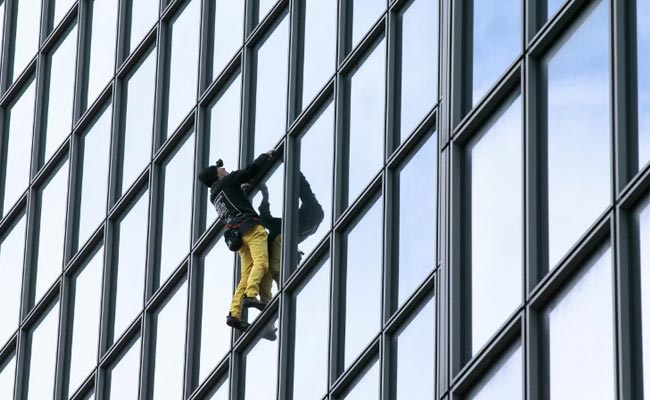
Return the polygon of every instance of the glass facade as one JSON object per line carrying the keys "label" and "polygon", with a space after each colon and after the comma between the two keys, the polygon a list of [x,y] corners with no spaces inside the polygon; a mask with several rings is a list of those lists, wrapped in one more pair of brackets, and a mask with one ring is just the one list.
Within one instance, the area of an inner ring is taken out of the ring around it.
{"label": "glass facade", "polygon": [[[583,0],[363,0],[0,0],[0,399],[286,400],[377,399],[640,399],[650,391],[650,215],[650,33],[646,22],[650,1]],[[267,308],[243,313],[250,325],[243,333],[226,326],[232,296],[241,275],[239,257],[225,246],[224,227],[196,175],[220,158],[228,171],[238,170],[273,148],[274,160],[247,188],[254,209],[269,218],[271,271],[264,280]]]}

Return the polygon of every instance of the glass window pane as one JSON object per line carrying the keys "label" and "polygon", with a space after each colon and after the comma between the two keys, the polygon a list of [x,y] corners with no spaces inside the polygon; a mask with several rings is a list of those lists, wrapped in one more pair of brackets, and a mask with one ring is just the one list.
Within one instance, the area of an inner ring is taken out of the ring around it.
{"label": "glass window pane", "polygon": [[509,66],[514,62],[517,55],[521,53],[523,28],[522,13],[522,0],[510,0],[506,2],[493,0],[479,0],[473,2],[472,71],[472,106],[477,103],[506,71]]}
{"label": "glass window pane", "polygon": [[170,27],[171,45],[169,72],[168,110],[166,138],[170,136],[190,111],[196,102],[197,96],[200,26],[201,0],[191,0]]}
{"label": "glass window pane", "polygon": [[[4,34],[4,27],[5,9],[5,5],[4,1],[0,1],[0,44],[4,43],[3,42]],[[1,45],[0,45],[1,48],[3,46]]]}
{"label": "glass window pane", "polygon": [[472,269],[468,278],[471,288],[471,316],[472,354],[476,353],[495,332],[522,301],[524,244],[523,246],[523,164],[522,103],[518,94],[492,118],[468,144],[465,162],[470,213],[470,252],[467,256]]}
{"label": "glass window pane", "polygon": [[423,145],[402,168],[399,172],[399,246],[398,306],[403,305],[413,292],[424,280],[436,266],[437,222],[437,165],[438,143],[437,136],[434,132]]}
{"label": "glass window pane", "polygon": [[385,62],[385,40],[382,40],[350,79],[350,111],[349,134],[349,182],[348,205],[352,203],[383,165],[384,154]]}
{"label": "glass window pane", "polygon": [[333,149],[334,143],[334,107],[331,103],[300,140],[300,177],[298,189],[299,204],[296,203],[298,219],[298,248],[304,254],[303,259],[307,257],[331,228],[332,212],[332,198],[334,175],[334,153]]}
{"label": "glass window pane", "polygon": [[45,155],[46,162],[68,135],[72,127],[76,52],[77,44],[77,30],[76,25],[66,36],[51,56],[50,64],[49,89],[46,108]]}
{"label": "glass window pane", "polygon": [[15,30],[13,70],[13,81],[17,78],[36,54],[38,50],[39,42],[41,0],[22,0],[14,4],[17,8],[17,13]]}
{"label": "glass window pane", "polygon": [[56,301],[47,312],[41,321],[34,327],[30,333],[30,343],[28,355],[29,364],[28,375],[27,399],[32,400],[53,398],[54,390],[59,318],[59,305]]}
{"label": "glass window pane", "polygon": [[68,12],[76,0],[54,0],[54,21],[52,25],[53,28],[56,27],[61,20]]}
{"label": "glass window pane", "polygon": [[92,371],[97,362],[100,317],[101,311],[102,276],[104,262],[104,253],[102,248],[93,257],[78,275],[74,279],[72,291],[74,307],[70,359],[69,386],[68,394],[73,394]]}
{"label": "glass window pane", "polygon": [[140,363],[140,354],[141,340],[138,338],[110,371],[108,380],[110,389],[109,394],[109,399],[117,400],[128,399],[134,399],[138,398]]}
{"label": "glass window pane", "polygon": [[521,344],[520,343],[512,347],[490,370],[478,383],[470,392],[466,399],[470,400],[481,400],[504,399],[514,400],[524,398],[523,381],[523,358]]}
{"label": "glass window pane", "polygon": [[575,25],[573,29],[543,61],[548,80],[547,89],[548,124],[548,224],[549,268],[553,267],[610,203],[611,189],[610,152],[610,91],[608,2],[601,0],[594,2]]}
{"label": "glass window pane", "polygon": [[151,157],[154,110],[154,103],[156,68],[156,52],[154,48],[126,83],[125,116],[122,150],[123,154],[123,164],[121,188],[121,194],[127,190],[147,165]]}
{"label": "glass window pane", "polygon": [[9,108],[7,114],[8,124],[6,130],[7,134],[6,143],[5,173],[4,186],[3,214],[7,213],[28,187],[30,176],[30,166],[32,145],[35,101],[35,84],[33,79],[26,90],[21,94],[19,99]]}
{"label": "glass window pane", "polygon": [[215,79],[225,67],[242,45],[244,30],[244,1],[220,0],[212,0],[214,11],[214,32],[212,78]]}
{"label": "glass window pane", "polygon": [[257,79],[256,77],[255,112],[254,130],[255,128],[254,154],[259,154],[272,148],[286,132],[288,61],[288,54],[289,24],[286,15],[282,21],[256,51]]}
{"label": "glass window pane", "polygon": [[400,136],[402,141],[410,134],[433,107],[437,101],[438,57],[438,0],[416,0],[404,11],[400,23],[402,38],[400,116]]}
{"label": "glass window pane", "polygon": [[0,364],[0,398],[7,399],[13,399],[15,376],[15,367],[16,369],[15,355],[12,355],[10,360],[4,362],[4,364]]}
{"label": "glass window pane", "polygon": [[305,9],[303,56],[303,67],[302,76],[303,82],[301,106],[303,110],[314,98],[334,73],[336,61],[336,50],[337,0],[306,0],[304,5]]}
{"label": "glass window pane", "polygon": [[0,235],[0,304],[2,304],[2,311],[0,314],[0,349],[19,328],[22,279],[24,261],[25,239],[26,219],[23,214],[15,225],[9,229],[5,237]]}
{"label": "glass window pane", "polygon": [[233,288],[235,261],[233,252],[228,249],[223,240],[219,240],[205,257],[200,267],[202,274],[202,295],[200,343],[201,348],[199,371],[199,383],[207,378],[217,364],[226,354],[230,348],[231,340],[231,328],[225,324],[225,319],[229,312],[231,299],[229,295],[233,293]]}
{"label": "glass window pane", "polygon": [[126,215],[119,223],[118,234],[117,263],[115,284],[114,339],[118,339],[143,308],[146,260],[147,250],[147,236],[149,201],[149,192],[145,191]]}
{"label": "glass window pane", "polygon": [[35,304],[61,273],[63,266],[63,259],[68,181],[68,162],[66,161],[53,175],[40,194],[40,223],[36,225],[40,231],[35,233],[38,245],[38,253],[36,269],[36,279]]}
{"label": "glass window pane", "polygon": [[107,85],[114,74],[115,66],[115,58],[118,4],[118,0],[93,0],[91,9],[92,11],[92,26],[90,40],[90,53],[88,79],[87,106],[91,105],[102,90]]}
{"label": "glass window pane", "polygon": [[[208,117],[209,135],[207,139],[209,142],[209,158],[208,162],[211,164],[215,163],[217,159],[222,159],[225,167],[229,170],[236,170],[239,163],[239,144],[241,92],[241,78],[239,75],[230,85],[227,89],[216,101],[209,112]],[[211,226],[213,222],[217,220],[218,215],[214,207],[207,201],[206,227]]]}
{"label": "glass window pane", "polygon": [[435,362],[436,358],[435,347],[436,340],[435,323],[436,312],[435,305],[435,298],[432,298],[417,314],[414,318],[397,337],[397,366],[396,399],[413,399],[421,398],[434,399],[436,368]]}
{"label": "glass window pane", "polygon": [[303,286],[297,294],[295,300],[295,331],[294,338],[295,342],[293,354],[294,358],[293,399],[320,399],[328,390],[328,381],[329,315],[330,272],[330,263],[328,259],[318,267],[317,271]]}
{"label": "glass window pane", "polygon": [[187,284],[185,282],[164,306],[157,316],[156,327],[155,360],[155,366],[153,388],[153,399],[161,398],[178,399],[182,398],[183,382],[186,315],[187,307]]}
{"label": "glass window pane", "polygon": [[344,400],[368,400],[379,399],[380,394],[379,385],[379,362],[375,362],[371,369],[366,372],[343,399]]}
{"label": "glass window pane", "polygon": [[162,215],[162,235],[160,247],[160,285],[164,282],[187,254],[190,247],[191,223],[193,198],[192,189],[194,178],[193,172],[194,150],[194,134],[192,133],[180,147],[177,152],[164,168],[164,197]]}
{"label": "glass window pane", "polygon": [[245,390],[243,399],[276,399],[278,364],[277,366],[278,352],[278,341],[270,341],[263,339],[257,339],[257,341],[245,356]]}
{"label": "glass window pane", "polygon": [[547,5],[546,20],[550,20],[567,0],[546,0]]}
{"label": "glass window pane", "polygon": [[647,23],[647,16],[650,15],[650,0],[637,0],[637,58],[638,62],[637,69],[638,95],[638,111],[639,159],[638,168],[640,169],[650,161],[650,77],[647,71],[650,71],[650,24]]}
{"label": "glass window pane", "polygon": [[258,4],[258,22],[259,22],[263,21],[266,16],[271,10],[275,4],[278,0],[257,0]]}
{"label": "glass window pane", "polygon": [[144,37],[150,30],[157,21],[158,17],[160,0],[139,0],[127,2],[131,5],[130,36],[128,45],[128,49],[132,52],[144,38]]}
{"label": "glass window pane", "polygon": [[356,224],[347,235],[347,259],[345,270],[346,274],[345,321],[345,344],[344,364],[346,369],[370,342],[380,328],[381,304],[382,250],[383,224],[383,208],[382,199],[379,197],[364,216]]}
{"label": "glass window pane", "polygon": [[80,248],[103,221],[106,215],[108,187],[109,163],[111,132],[112,106],[108,106],[81,139],[81,154],[83,164],[80,193],[78,236],[78,248]]}
{"label": "glass window pane", "polygon": [[544,330],[547,334],[549,379],[550,383],[550,399],[588,398],[615,399],[614,336],[612,264],[611,250],[607,247],[592,259],[588,263],[547,309],[544,316]]}
{"label": "glass window pane", "polygon": [[350,50],[354,49],[365,35],[378,20],[387,8],[387,0],[348,0],[352,2],[352,45]]}
{"label": "glass window pane", "polygon": [[644,386],[646,391],[650,390],[650,316],[649,312],[650,308],[650,202],[646,200],[646,203],[636,212],[637,226],[639,233],[638,247],[636,250],[638,253],[640,269],[641,294],[642,326],[643,339],[642,348],[643,364]]}

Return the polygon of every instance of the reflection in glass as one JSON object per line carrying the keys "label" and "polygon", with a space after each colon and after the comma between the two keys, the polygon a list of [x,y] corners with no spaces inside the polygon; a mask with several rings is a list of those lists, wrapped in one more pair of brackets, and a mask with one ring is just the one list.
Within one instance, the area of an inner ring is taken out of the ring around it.
{"label": "reflection in glass", "polygon": [[337,6],[337,0],[306,0],[304,3],[305,11],[303,55],[302,85],[302,96],[301,109],[305,108],[323,87],[328,79],[333,75],[336,61],[336,40]]}
{"label": "reflection in glass", "polygon": [[30,166],[33,132],[35,97],[35,84],[33,79],[28,87],[8,110],[6,117],[8,121],[6,131],[6,150],[4,154],[5,172],[2,215],[7,213],[27,188],[30,176]]}
{"label": "reflection in glass", "polygon": [[521,344],[519,342],[505,353],[501,358],[490,370],[476,385],[470,392],[467,397],[468,400],[481,400],[504,399],[512,400],[524,398],[523,381],[523,358]]}
{"label": "reflection in glass", "polygon": [[650,202],[647,201],[636,213],[637,226],[639,233],[638,248],[636,249],[640,267],[641,304],[642,316],[641,320],[643,342],[642,347],[643,365],[649,367],[643,368],[644,382],[645,391],[650,390],[650,319],[648,311],[650,310]]}
{"label": "reflection in glass", "polygon": [[49,88],[47,99],[46,112],[45,158],[46,162],[71,131],[72,126],[74,91],[74,83],[77,40],[77,26],[70,30],[51,56],[50,63]]}
{"label": "reflection in glass", "polygon": [[[241,89],[241,78],[239,75],[215,102],[208,115],[209,135],[207,139],[209,142],[209,157],[208,161],[211,165],[219,159],[223,159],[224,167],[229,171],[237,169],[239,162],[239,144],[240,121]],[[206,227],[209,227],[218,217],[216,210],[208,202],[206,217]]]}
{"label": "reflection in glass", "polygon": [[200,10],[201,0],[191,0],[173,23],[170,30],[171,46],[169,72],[168,111],[166,133],[165,137],[169,137],[190,111],[196,102],[197,94],[199,47]]}
{"label": "reflection in glass", "polygon": [[347,235],[347,258],[345,268],[346,281],[345,306],[345,320],[344,365],[346,369],[370,342],[380,328],[381,302],[382,250],[382,234],[383,230],[382,199],[378,198],[369,210]]}
{"label": "reflection in glass", "polygon": [[155,357],[155,364],[153,388],[153,399],[182,399],[183,383],[185,336],[187,301],[187,284],[183,283],[181,287],[172,296],[157,315],[156,328]]}
{"label": "reflection in glass", "polygon": [[367,371],[353,387],[349,393],[342,400],[370,400],[379,399],[380,394],[379,385],[379,362],[375,362],[373,366]]}
{"label": "reflection in glass", "polygon": [[119,0],[93,0],[91,8],[92,12],[92,24],[90,40],[90,46],[87,101],[88,107],[92,104],[101,91],[108,83],[114,74],[117,25],[118,4]]}
{"label": "reflection in glass", "polygon": [[576,398],[615,399],[614,338],[612,263],[611,249],[607,247],[586,264],[579,273],[547,309],[544,316],[544,332],[547,332],[548,361],[550,388],[549,393],[551,399],[572,399]]}
{"label": "reflection in glass", "polygon": [[143,62],[128,80],[126,84],[125,116],[123,134],[123,143],[121,147],[123,152],[123,164],[121,188],[122,194],[128,189],[150,160],[151,156],[154,110],[155,79],[156,63],[156,53],[154,48]]}
{"label": "reflection in glass", "polygon": [[573,29],[543,61],[543,68],[547,77],[548,137],[548,225],[549,269],[554,267],[560,259],[605,209],[610,202],[611,191],[610,152],[610,91],[608,2],[599,0],[594,2],[575,25]]}
{"label": "reflection in glass", "polygon": [[523,168],[522,102],[518,95],[509,100],[500,113],[494,116],[468,144],[465,162],[470,214],[470,246],[471,252],[468,256],[471,267],[469,279],[471,287],[471,314],[472,354],[476,353],[522,301],[523,247]]}
{"label": "reflection in glass", "polygon": [[437,220],[437,152],[438,142],[435,132],[426,141],[422,146],[402,168],[399,172],[399,245],[398,307],[403,304],[436,266]]}
{"label": "reflection in glass", "polygon": [[258,22],[259,22],[263,21],[266,16],[271,10],[275,4],[278,0],[257,0],[258,4]]}
{"label": "reflection in glass", "polygon": [[400,23],[402,39],[401,60],[400,135],[402,141],[408,136],[437,102],[438,56],[438,0],[415,0],[405,10]]}
{"label": "reflection in glass", "polygon": [[16,15],[15,36],[13,50],[14,50],[13,69],[12,77],[14,81],[21,73],[36,54],[38,50],[39,42],[39,32],[40,22],[41,0],[22,0],[15,3],[13,7],[17,7]]}
{"label": "reflection in glass", "polygon": [[243,399],[276,399],[278,365],[277,367],[278,351],[278,341],[270,341],[263,339],[257,339],[257,341],[245,356],[245,390]]}
{"label": "reflection in glass", "polygon": [[365,35],[378,20],[384,11],[386,10],[387,4],[386,0],[365,0],[361,1],[357,0],[352,0],[352,45],[350,50],[354,49]]}
{"label": "reflection in glass", "polygon": [[14,388],[15,371],[16,363],[15,355],[12,355],[8,361],[6,360],[0,364],[0,398],[7,399],[13,398]]}
{"label": "reflection in glass", "polygon": [[319,399],[327,392],[328,386],[327,376],[328,356],[328,346],[330,271],[330,263],[327,259],[318,268],[316,273],[305,283],[297,294],[295,300],[295,319],[294,350],[293,354],[294,360],[293,399]]}
{"label": "reflection in glass", "polygon": [[334,108],[331,103],[300,140],[300,174],[298,190],[299,201],[297,205],[298,225],[298,235],[299,249],[303,255],[303,259],[307,257],[330,229],[332,216],[332,197],[334,176],[333,172],[334,156],[333,152],[334,140]]}
{"label": "reflection in glass", "polygon": [[546,0],[547,6],[546,4],[547,9],[546,18],[548,20],[550,20],[560,8],[567,0]]}
{"label": "reflection in glass", "polygon": [[650,24],[647,23],[647,16],[650,15],[650,0],[637,0],[637,21],[636,25],[637,31],[637,59],[638,111],[639,161],[638,166],[639,170],[650,161],[650,77],[648,73],[650,70]]}
{"label": "reflection in glass", "polygon": [[75,278],[72,290],[72,297],[74,305],[70,357],[70,365],[68,393],[73,394],[81,383],[86,379],[97,363],[100,318],[101,308],[102,277],[104,253],[103,249],[95,254],[91,260]]}
{"label": "reflection in glass", "polygon": [[435,322],[435,298],[432,298],[417,314],[414,318],[397,337],[397,364],[396,399],[434,399],[436,369],[435,360],[435,345],[436,341]]}
{"label": "reflection in glass", "polygon": [[40,223],[36,225],[39,230],[36,234],[38,246],[38,252],[36,272],[35,304],[61,273],[63,266],[63,258],[68,177],[68,162],[66,161],[54,174],[40,194]]}
{"label": "reflection in glass", "polygon": [[80,194],[78,236],[78,249],[82,246],[103,220],[106,214],[107,202],[111,129],[112,107],[109,106],[81,139],[81,158],[83,158]]}
{"label": "reflection in glass", "polygon": [[148,207],[149,197],[148,190],[137,201],[133,207],[119,223],[118,233],[119,237],[117,251],[117,268],[114,269],[117,276],[115,281],[114,338],[118,338],[139,313],[143,305],[147,246]]}
{"label": "reflection in glass", "polygon": [[477,103],[506,71],[509,66],[514,62],[517,55],[521,53],[523,28],[522,13],[522,0],[509,0],[505,2],[497,0],[478,0],[473,2],[473,23],[472,52],[473,56],[472,67],[472,106]]}
{"label": "reflection in glass", "polygon": [[109,372],[108,379],[110,390],[109,395],[109,399],[117,400],[128,399],[138,399],[140,361],[140,353],[141,341],[139,337],[130,347],[126,353],[119,359]]}
{"label": "reflection in glass", "polygon": [[242,45],[244,30],[244,1],[220,0],[212,0],[214,11],[214,31],[212,77],[213,81],[218,76]]}
{"label": "reflection in glass", "polygon": [[5,5],[4,1],[0,1],[0,43],[3,43],[4,33],[4,28],[5,10]]}
{"label": "reflection in glass", "polygon": [[189,251],[191,230],[192,202],[192,188],[194,179],[193,172],[194,146],[194,135],[192,132],[164,168],[164,197],[162,213],[162,235],[160,247],[160,276],[159,283],[162,284],[177,266]]}
{"label": "reflection in glass", "polygon": [[59,313],[59,305],[57,300],[46,313],[44,318],[30,331],[29,338],[28,362],[29,364],[28,370],[27,395],[27,399],[46,399],[53,398],[54,391],[57,348]]}
{"label": "reflection in glass", "polygon": [[201,299],[202,303],[200,320],[201,324],[200,339],[199,382],[203,381],[211,373],[213,369],[226,354],[230,348],[231,328],[225,324],[225,317],[229,314],[230,302],[230,295],[233,291],[235,261],[233,252],[228,249],[223,240],[219,240],[205,257],[200,266],[200,271],[202,278]]}
{"label": "reflection in glass", "polygon": [[136,49],[138,45],[156,22],[158,18],[159,4],[161,0],[138,0],[128,2],[131,6],[130,35],[128,49],[131,52]]}
{"label": "reflection in glass", "polygon": [[254,127],[255,131],[254,142],[254,154],[260,154],[271,149],[286,132],[286,115],[287,107],[286,102],[287,96],[289,28],[288,19],[285,15],[282,21],[258,48],[255,55],[257,69],[255,103],[255,116]]}
{"label": "reflection in glass", "polygon": [[349,181],[348,204],[352,203],[364,188],[377,173],[383,164],[384,152],[385,57],[385,40],[382,40],[353,75],[350,80],[350,111],[349,134]]}
{"label": "reflection in glass", "polygon": [[23,214],[14,226],[9,228],[6,234],[0,235],[0,304],[2,304],[2,312],[0,312],[0,348],[4,345],[9,338],[16,330],[19,324],[23,266],[24,260],[26,219]]}
{"label": "reflection in glass", "polygon": [[54,3],[54,20],[51,28],[55,28],[61,20],[67,13],[75,2],[75,0],[55,0]]}

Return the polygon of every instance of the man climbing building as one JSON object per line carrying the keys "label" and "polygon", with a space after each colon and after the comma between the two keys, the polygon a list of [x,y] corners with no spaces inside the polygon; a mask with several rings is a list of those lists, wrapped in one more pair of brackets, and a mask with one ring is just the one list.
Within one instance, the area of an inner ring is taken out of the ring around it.
{"label": "man climbing building", "polygon": [[269,263],[267,242],[268,236],[266,231],[262,225],[260,217],[254,209],[250,201],[241,188],[242,184],[248,182],[263,171],[271,158],[273,150],[261,155],[252,163],[245,168],[230,173],[224,168],[221,159],[214,165],[205,168],[199,173],[198,180],[210,189],[210,201],[215,207],[220,219],[225,225],[224,238],[230,250],[238,251],[240,258],[241,278],[233,296],[227,321],[227,325],[240,330],[245,330],[250,325],[242,317],[243,308],[253,307],[262,310],[266,304],[258,299],[260,282],[268,271]]}

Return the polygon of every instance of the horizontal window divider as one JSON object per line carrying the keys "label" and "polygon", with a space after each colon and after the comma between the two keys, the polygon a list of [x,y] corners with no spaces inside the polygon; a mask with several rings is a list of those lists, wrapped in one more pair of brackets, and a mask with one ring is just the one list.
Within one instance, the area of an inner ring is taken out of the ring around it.
{"label": "horizontal window divider", "polygon": [[264,18],[263,20],[259,22],[255,28],[247,35],[247,39],[245,41],[245,47],[255,47],[266,38],[268,34],[271,34],[274,29],[281,23],[281,19],[287,14],[289,13],[289,0],[279,0]]}
{"label": "horizontal window divider", "polygon": [[370,342],[356,359],[332,384],[330,388],[331,397],[339,397],[349,389],[351,384],[355,383],[359,379],[361,379],[373,362],[379,362],[380,351],[381,349],[382,334],[380,331]]}
{"label": "horizontal window divider", "polygon": [[413,151],[427,140],[433,132],[437,132],[438,107],[436,105],[409,135],[406,140],[395,149],[386,162],[387,169],[392,170],[399,168],[402,163],[410,156],[413,155]]}
{"label": "horizontal window divider", "polygon": [[152,158],[154,164],[161,165],[168,161],[168,158],[174,154],[181,142],[187,139],[195,130],[195,116],[197,109],[196,103],[180,124],[168,137],[164,139],[164,143],[158,148]]}
{"label": "horizontal window divider", "polygon": [[98,364],[99,369],[109,370],[115,363],[136,341],[142,337],[142,326],[144,314],[144,310],[141,310],[137,317],[133,320],[125,331],[121,333],[120,337],[116,338],[110,346],[100,357]]}
{"label": "horizontal window divider", "polygon": [[11,336],[6,343],[5,342],[1,348],[0,346],[0,366],[4,366],[5,362],[7,362],[9,357],[15,356],[17,351],[18,335],[21,328],[17,328]]}
{"label": "horizontal window divider", "polygon": [[319,243],[300,266],[292,272],[290,276],[286,281],[284,288],[285,293],[291,293],[295,296],[295,291],[308,279],[320,268],[322,267],[321,263],[325,258],[329,258],[330,248],[331,230]]}
{"label": "horizontal window divider", "polygon": [[230,360],[231,356],[230,351],[212,370],[208,376],[204,381],[199,383],[199,385],[192,393],[189,398],[189,400],[197,400],[205,398],[205,396],[217,386],[222,384],[227,380],[230,367]]}
{"label": "horizontal window divider", "polygon": [[157,28],[156,24],[146,35],[144,39],[141,42],[122,63],[117,69],[115,79],[125,79],[130,75],[136,72],[140,65],[149,54],[149,52],[154,50],[157,46],[158,43]]}
{"label": "horizontal window divider", "polygon": [[149,174],[151,167],[150,163],[140,174],[133,184],[124,192],[115,204],[111,206],[106,219],[110,221],[118,221],[123,215],[127,209],[134,205],[134,201],[142,195],[145,191],[149,189],[149,181],[150,177]]}
{"label": "horizontal window divider", "polygon": [[242,68],[243,50],[241,47],[232,59],[228,63],[227,65],[213,81],[208,86],[203,92],[198,101],[199,107],[204,108],[208,107],[218,98],[225,93],[230,86],[241,74]]}
{"label": "horizontal window divider", "polygon": [[334,101],[334,97],[336,74],[333,74],[329,79],[325,85],[309,105],[303,109],[299,116],[290,124],[288,131],[288,136],[298,136],[305,132],[318,118],[325,109]]}
{"label": "horizontal window divider", "polygon": [[528,53],[535,58],[539,58],[556,43],[558,38],[562,36],[575,22],[575,17],[581,13],[585,7],[597,0],[570,0],[565,2],[556,14],[548,21],[544,25],[537,33],[529,43],[528,48]]}
{"label": "horizontal window divider", "polygon": [[650,187],[650,164],[646,164],[644,168],[628,183],[618,196],[617,201],[621,208],[628,209],[635,207],[637,203],[641,201],[649,195]]}
{"label": "horizontal window divider", "polygon": [[23,92],[27,85],[32,79],[36,80],[37,73],[38,55],[35,55],[18,77],[13,81],[9,87],[5,90],[0,99],[0,107],[5,108],[9,108],[14,101],[18,100],[18,96]]}
{"label": "horizontal window divider", "polygon": [[40,168],[38,172],[31,182],[29,187],[34,187],[39,191],[44,188],[40,187],[53,176],[54,170],[58,169],[66,161],[70,162],[69,151],[71,134],[70,133],[58,148],[44,164]]}
{"label": "horizontal window divider", "polygon": [[20,329],[25,331],[29,330],[43,318],[46,316],[45,311],[52,306],[52,303],[56,302],[58,307],[60,307],[59,294],[60,296],[62,281],[62,274],[60,274],[56,280],[52,284],[38,302],[31,309],[28,313],[22,320]]}
{"label": "horizontal window divider", "polygon": [[381,17],[373,26],[366,35],[356,47],[355,49],[351,50],[347,56],[341,62],[337,72],[340,75],[347,75],[353,73],[355,69],[361,65],[363,61],[372,53],[381,40],[387,36],[387,14],[385,11]]}
{"label": "horizontal window divider", "polygon": [[[237,337],[233,346],[232,347],[232,352],[238,353],[244,356],[249,347],[249,346],[255,342],[266,325],[271,323],[279,318],[280,293],[284,293],[280,290],[265,307],[253,323],[242,333]],[[283,334],[279,330],[277,334]]]}
{"label": "horizontal window divider", "polygon": [[[161,311],[161,307],[170,299],[188,278],[189,270],[189,253],[174,269],[170,276],[156,288],[151,297],[147,300],[144,308],[146,312],[156,315]],[[156,265],[156,269],[159,270],[159,269]]]}
{"label": "horizontal window divider", "polygon": [[20,196],[18,200],[13,204],[9,210],[2,210],[5,212],[0,221],[0,242],[4,237],[6,233],[7,235],[22,216],[26,215],[26,211],[29,191],[28,187]]}
{"label": "horizontal window divider", "polygon": [[385,332],[389,335],[393,335],[404,326],[404,323],[414,316],[416,311],[425,305],[430,300],[435,298],[437,294],[435,291],[437,280],[436,274],[432,266],[432,271],[411,295],[405,303],[399,308],[394,311],[392,316],[384,323],[385,327]]}

